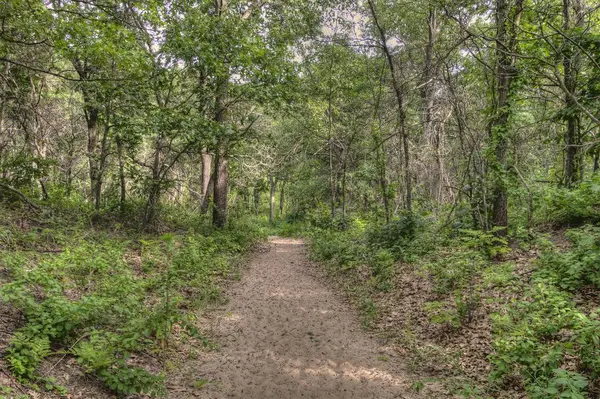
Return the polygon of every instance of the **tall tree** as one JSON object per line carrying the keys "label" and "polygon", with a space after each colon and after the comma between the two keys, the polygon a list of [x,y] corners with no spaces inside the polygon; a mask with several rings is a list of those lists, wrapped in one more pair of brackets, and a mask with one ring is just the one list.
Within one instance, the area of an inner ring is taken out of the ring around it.
{"label": "tall tree", "polygon": [[495,16],[496,28],[496,84],[494,89],[493,108],[492,118],[489,126],[490,154],[489,166],[492,178],[492,221],[494,226],[500,228],[499,234],[506,235],[508,223],[507,160],[509,141],[511,106],[511,87],[517,73],[517,50],[520,18],[523,11],[524,0],[496,0]]}

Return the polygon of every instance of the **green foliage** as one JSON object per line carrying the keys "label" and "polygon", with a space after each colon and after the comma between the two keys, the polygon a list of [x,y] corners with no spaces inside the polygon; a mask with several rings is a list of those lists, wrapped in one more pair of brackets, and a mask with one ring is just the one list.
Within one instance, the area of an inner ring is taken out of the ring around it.
{"label": "green foliage", "polygon": [[600,174],[593,174],[590,179],[579,184],[575,189],[559,188],[548,191],[546,200],[548,204],[548,217],[552,222],[563,225],[579,225],[583,223],[592,223],[600,221]]}
{"label": "green foliage", "polygon": [[424,264],[424,267],[432,277],[434,282],[434,291],[441,293],[447,294],[457,290],[463,290],[469,288],[474,278],[478,276],[488,262],[484,255],[479,251],[467,250],[459,248],[449,248],[434,255],[430,261]]}
{"label": "green foliage", "polygon": [[565,234],[571,243],[571,248],[566,252],[548,251],[544,252],[539,261],[539,269],[536,274],[536,279],[549,282],[564,290],[573,291],[587,285],[592,285],[596,287],[600,287],[600,227],[587,226],[580,229],[576,229],[570,230]]}
{"label": "green foliage", "polygon": [[509,252],[508,243],[507,239],[494,234],[500,229],[492,229],[491,231],[487,232],[479,230],[469,230],[463,229],[459,231],[463,234],[461,239],[466,247],[478,250],[485,254],[488,258],[492,259]]}
{"label": "green foliage", "polygon": [[40,157],[34,157],[22,152],[20,152],[12,156],[4,157],[0,161],[0,173],[4,176],[10,177],[5,181],[14,187],[21,188],[29,186],[37,179],[43,178],[48,175],[51,168],[55,163],[53,160]]}
{"label": "green foliage", "polygon": [[371,266],[373,275],[376,280],[378,289],[384,291],[390,291],[393,287],[393,280],[395,269],[394,270],[395,261],[394,257],[390,251],[385,249],[381,249],[374,253],[369,261],[369,265]]}
{"label": "green foliage", "polygon": [[116,367],[109,369],[103,369],[98,372],[98,378],[102,381],[112,390],[120,394],[146,394],[152,397],[163,397],[167,395],[166,389],[164,386],[164,378],[161,376],[156,376],[141,368],[124,366],[122,367]]}
{"label": "green foliage", "polygon": [[578,373],[569,371],[562,369],[553,370],[553,375],[548,381],[546,386],[540,386],[536,385],[530,388],[530,392],[533,399],[557,398],[576,399],[583,399],[587,397],[587,393],[586,389],[589,383],[585,377]]}
{"label": "green foliage", "polygon": [[386,249],[390,251],[396,259],[406,258],[410,250],[410,245],[416,237],[419,231],[423,230],[423,221],[420,216],[414,213],[403,213],[398,219],[386,224],[379,228],[374,228],[367,233],[366,239],[369,246],[375,249]]}
{"label": "green foliage", "polygon": [[377,316],[377,307],[375,303],[372,299],[368,297],[363,297],[360,303],[360,307],[362,318],[363,325],[367,327],[371,325],[372,322],[376,320]]}
{"label": "green foliage", "polygon": [[483,275],[483,286],[487,289],[510,287],[517,282],[517,277],[514,273],[515,268],[515,264],[511,262],[503,262],[505,263],[493,264],[485,268]]}
{"label": "green foliage", "polygon": [[50,342],[49,336],[37,335],[29,331],[19,331],[11,338],[11,345],[6,349],[6,354],[10,370],[19,377],[30,379],[34,377],[37,368],[42,360],[51,353]]}
{"label": "green foliage", "polygon": [[596,311],[588,314],[578,308],[569,294],[589,284],[598,287],[599,231],[597,227],[588,226],[578,229],[570,230],[566,234],[572,245],[568,250],[561,252],[554,249],[547,249],[538,261],[538,267],[532,276],[533,286],[526,297],[510,306],[507,314],[496,317],[496,336],[491,362],[494,366],[493,379],[501,379],[513,373],[521,374],[532,397],[541,398],[550,397],[585,398],[588,381],[600,377],[600,320]]}
{"label": "green foliage", "polygon": [[[217,231],[209,236],[191,233],[185,234],[166,234],[158,238],[150,236],[134,240],[126,240],[101,233],[88,232],[83,236],[63,237],[63,249],[57,253],[41,255],[34,251],[0,252],[0,260],[10,273],[10,281],[0,288],[0,300],[22,310],[26,322],[13,336],[5,353],[10,370],[22,381],[39,380],[37,370],[43,359],[53,354],[52,348],[62,348],[77,359],[87,373],[94,374],[111,389],[120,394],[142,393],[152,396],[163,396],[165,392],[162,375],[154,375],[143,369],[127,364],[131,354],[135,352],[164,350],[168,344],[174,326],[179,325],[192,336],[197,336],[196,328],[190,323],[192,315],[190,311],[219,298],[218,279],[228,275],[234,262],[257,241],[265,237],[264,231],[245,220],[240,220],[227,229]],[[23,242],[27,248],[32,245],[25,240],[8,239],[15,249]],[[61,388],[48,382],[56,392]]]}
{"label": "green foliage", "polygon": [[[597,358],[600,353],[600,323],[597,314],[586,315],[578,310],[567,294],[552,286],[539,283],[533,286],[527,297],[511,306],[507,315],[503,317],[497,317],[495,325],[497,337],[493,343],[494,351],[490,359],[495,368],[490,378],[497,380],[516,373],[520,374],[524,379],[528,390],[535,397],[549,397],[543,395],[556,394],[551,397],[579,397],[585,393],[584,389],[590,376],[595,378],[600,374],[600,370]],[[577,359],[576,364],[580,365],[579,373],[561,371],[568,359]]]}
{"label": "green foliage", "polygon": [[344,270],[352,269],[360,264],[367,263],[368,250],[360,234],[354,231],[343,231],[314,229],[310,232],[309,236],[311,240],[311,256],[314,260],[337,266]]}
{"label": "green foliage", "polygon": [[430,322],[451,327],[456,329],[471,322],[475,311],[480,307],[481,298],[478,292],[472,292],[467,294],[462,294],[458,293],[453,297],[451,302],[434,301],[425,303],[424,308],[429,317]]}
{"label": "green foliage", "polygon": [[447,325],[456,328],[460,327],[462,324],[460,317],[456,308],[452,307],[448,307],[444,302],[435,301],[425,303],[423,309],[428,315],[430,322],[442,325]]}

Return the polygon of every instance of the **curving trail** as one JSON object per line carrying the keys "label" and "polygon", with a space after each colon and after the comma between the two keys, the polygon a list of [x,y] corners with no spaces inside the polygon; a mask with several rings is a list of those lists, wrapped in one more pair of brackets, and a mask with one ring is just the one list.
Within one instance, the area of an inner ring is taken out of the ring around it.
{"label": "curving trail", "polygon": [[357,316],[346,303],[319,279],[315,269],[307,259],[302,241],[292,239],[272,238],[267,252],[257,254],[239,282],[232,285],[228,293],[229,303],[221,308],[210,311],[206,316],[214,334],[213,339],[220,345],[220,349],[203,355],[183,369],[181,378],[208,381],[201,388],[176,395],[180,397],[264,399],[265,398],[375,398],[380,399],[413,397],[408,379],[400,363],[381,348],[375,338],[368,335],[361,327]]}

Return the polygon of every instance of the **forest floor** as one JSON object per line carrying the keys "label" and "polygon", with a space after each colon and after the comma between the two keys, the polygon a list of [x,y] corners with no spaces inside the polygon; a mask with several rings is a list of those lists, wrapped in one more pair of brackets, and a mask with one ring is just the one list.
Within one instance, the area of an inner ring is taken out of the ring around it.
{"label": "forest floor", "polygon": [[[274,237],[249,257],[237,280],[230,279],[223,294],[226,300],[202,311],[198,323],[207,347],[196,341],[178,342],[171,348],[171,355],[161,361],[166,372],[166,385],[170,398],[245,398],[357,398],[366,399],[448,397],[440,384],[430,384],[415,390],[414,385],[419,379],[407,369],[407,361],[400,350],[380,335],[364,329],[359,312],[342,290],[335,286],[321,267],[309,261],[303,240]],[[61,356],[58,360],[49,357],[41,366],[41,374],[53,377],[68,390],[67,398],[117,398],[94,378],[84,373],[73,358]],[[39,392],[16,383],[0,357],[0,386],[14,386],[12,398],[56,399],[62,396],[49,392]],[[19,314],[8,307],[0,310],[7,318],[0,323],[0,347],[6,346],[11,334],[18,326]],[[141,365],[155,372],[161,371],[156,358],[138,359]],[[147,396],[133,395],[139,399]]]}
{"label": "forest floor", "polygon": [[411,389],[410,378],[397,352],[363,329],[358,315],[342,296],[327,285],[318,267],[310,263],[307,259],[303,242],[296,239],[271,238],[268,249],[256,255],[242,274],[241,280],[232,284],[226,293],[229,300],[226,305],[205,312],[201,326],[221,348],[203,354],[180,369],[175,377],[170,377],[169,386],[185,386],[184,381],[198,381],[196,385],[202,385],[202,389],[193,393],[181,392],[173,397],[236,398],[410,398],[419,396]]}

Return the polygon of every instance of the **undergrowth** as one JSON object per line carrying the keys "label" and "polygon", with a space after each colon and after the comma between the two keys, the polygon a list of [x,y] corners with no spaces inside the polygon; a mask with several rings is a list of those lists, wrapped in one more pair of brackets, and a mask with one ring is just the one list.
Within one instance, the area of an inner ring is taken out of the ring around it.
{"label": "undergrowth", "polygon": [[165,396],[164,373],[153,373],[132,363],[132,355],[154,354],[160,359],[174,342],[173,334],[186,334],[192,338],[201,338],[194,324],[195,311],[220,298],[219,280],[230,274],[240,256],[257,241],[266,238],[264,230],[251,221],[242,219],[223,230],[212,231],[207,235],[196,232],[193,225],[184,231],[154,235],[140,234],[124,228],[111,231],[51,220],[44,224],[34,222],[5,224],[0,230],[0,264],[9,281],[0,288],[0,301],[21,310],[24,322],[14,333],[3,355],[11,372],[23,383],[37,389],[47,388],[63,394],[66,390],[39,372],[41,362],[52,356],[73,356],[85,372],[95,376],[111,390],[122,395],[141,393],[151,396]]}
{"label": "undergrowth", "polygon": [[[460,376],[460,365],[453,360],[446,361],[452,371],[446,380],[449,390],[466,397],[496,397],[508,389],[526,391],[531,398],[600,398],[600,304],[597,300],[597,293],[600,288],[600,228],[590,225],[570,229],[564,233],[569,242],[568,248],[558,249],[543,235],[530,231],[512,236],[513,248],[520,246],[533,255],[513,255],[509,241],[492,230],[488,232],[457,227],[441,227],[426,217],[413,214],[404,214],[387,224],[374,224],[359,218],[350,219],[341,227],[335,223],[309,217],[302,228],[309,240],[311,258],[324,265],[331,274],[341,277],[350,294],[357,296],[356,302],[368,327],[382,315],[379,308],[387,293],[402,288],[394,286],[406,272],[428,282],[428,297],[433,298],[422,304],[422,317],[426,320],[406,321],[400,340],[415,360],[409,363],[422,369],[431,362],[425,359],[433,349],[444,352],[444,347],[433,345],[427,337],[416,339],[410,323],[415,322],[441,326],[446,336],[456,336],[484,312],[492,327],[493,339],[488,343],[494,349],[488,359],[490,371],[488,381],[473,382]],[[556,223],[576,224],[582,220],[595,220],[597,186],[592,182],[581,186],[576,192],[561,191],[550,200],[547,212]],[[519,256],[537,257],[539,252],[539,260],[518,267],[512,259]],[[577,196],[579,202],[567,204],[572,196]],[[438,365],[443,361],[443,356],[436,355]]]}

